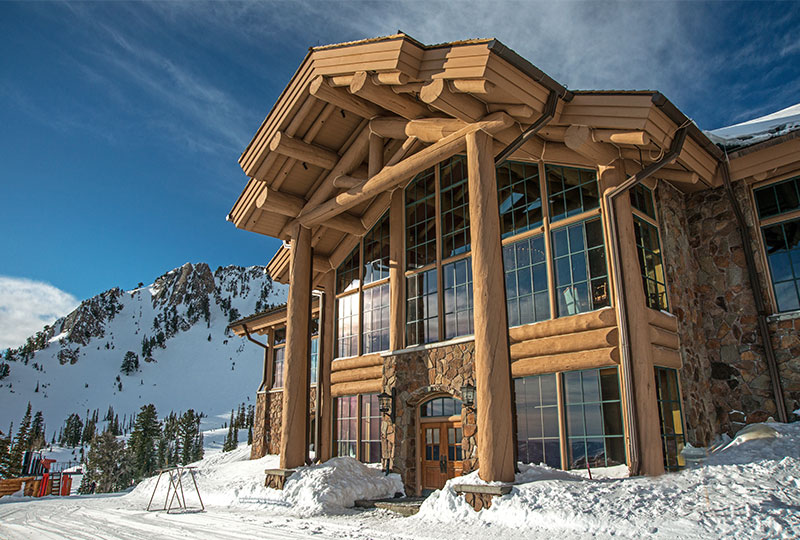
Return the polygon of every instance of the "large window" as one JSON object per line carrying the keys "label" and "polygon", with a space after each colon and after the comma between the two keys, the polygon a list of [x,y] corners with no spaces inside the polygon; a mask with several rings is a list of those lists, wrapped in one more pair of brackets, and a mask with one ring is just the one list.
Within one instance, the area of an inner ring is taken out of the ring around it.
{"label": "large window", "polygon": [[465,156],[455,156],[418,175],[405,189],[406,224],[406,346],[433,342],[473,333],[473,312],[471,262],[469,258],[470,240],[467,167]]}
{"label": "large window", "polygon": [[381,417],[378,406],[377,394],[358,395],[337,397],[335,405],[335,446],[337,456],[348,456],[356,458],[365,463],[372,463],[379,462],[381,458],[380,427]]}
{"label": "large window", "polygon": [[666,281],[659,235],[658,223],[656,217],[652,193],[647,187],[637,184],[630,192],[636,246],[643,282],[646,304],[649,308],[668,311],[668,302],[666,288]]}
{"label": "large window", "polygon": [[284,375],[285,351],[285,346],[281,346],[274,349],[273,366],[273,380],[272,389],[279,389],[283,387]]}
{"label": "large window", "polygon": [[800,310],[800,176],[777,182],[755,189],[754,195],[758,217],[760,221],[762,234],[777,311],[782,312]]}
{"label": "large window", "polygon": [[625,455],[620,393],[617,368],[604,368],[563,373],[567,431],[568,464],[570,468],[600,467],[625,464]]}
{"label": "large window", "polygon": [[387,212],[373,227],[354,250],[337,269],[336,285],[337,303],[337,340],[336,357],[344,357],[383,351],[389,348],[390,305],[389,268],[389,216]]}
{"label": "large window", "polygon": [[549,290],[544,236],[540,235],[523,239],[512,244],[508,244],[503,247],[503,255],[505,274],[508,325],[511,327],[550,319],[550,311]]}
{"label": "large window", "polygon": [[558,229],[552,232],[552,239],[556,286],[557,312],[559,316],[572,315],[609,306],[608,284],[604,242],[601,219],[597,218]]}
{"label": "large window", "polygon": [[681,453],[685,445],[681,405],[677,371],[673,369],[655,367],[656,386],[664,459],[665,469],[669,471],[677,470],[686,464]]}
{"label": "large window", "polygon": [[544,463],[553,468],[561,468],[561,456],[559,428],[557,378],[555,373],[514,379],[515,387],[517,426],[518,461],[535,464]]}

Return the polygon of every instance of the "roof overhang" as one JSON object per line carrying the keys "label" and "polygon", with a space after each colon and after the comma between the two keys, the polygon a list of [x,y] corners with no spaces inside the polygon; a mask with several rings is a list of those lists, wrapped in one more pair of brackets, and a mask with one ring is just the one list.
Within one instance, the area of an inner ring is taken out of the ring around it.
{"label": "roof overhang", "polygon": [[[286,324],[287,308],[285,304],[274,308],[233,322],[228,326],[238,337],[245,337],[247,333],[254,334],[265,335],[270,328],[279,327]],[[316,297],[312,299],[312,314],[319,313],[319,299]]]}
{"label": "roof overhang", "polygon": [[[228,216],[237,227],[288,241],[292,227],[300,223],[311,228],[314,253],[314,284],[319,287],[321,274],[339,266],[365,232],[388,210],[390,192],[407,183],[425,162],[425,153],[436,155],[437,146],[454,154],[464,149],[448,140],[471,129],[491,130],[498,154],[540,116],[551,93],[559,97],[554,118],[510,157],[515,158],[595,167],[606,159],[630,161],[632,171],[658,159],[680,126],[690,125],[689,137],[678,159],[660,172],[662,177],[686,192],[715,186],[719,150],[673,105],[658,92],[571,92],[496,40],[470,40],[426,47],[402,33],[397,35],[311,49],[238,161],[250,179]],[[567,131],[580,126],[603,151],[596,155],[577,152]],[[287,281],[289,251],[284,245],[269,263],[270,275],[281,283]],[[400,165],[411,175],[365,188],[365,183]],[[370,140],[380,136],[378,155],[382,168],[370,170]],[[325,212],[341,202],[346,208]]]}

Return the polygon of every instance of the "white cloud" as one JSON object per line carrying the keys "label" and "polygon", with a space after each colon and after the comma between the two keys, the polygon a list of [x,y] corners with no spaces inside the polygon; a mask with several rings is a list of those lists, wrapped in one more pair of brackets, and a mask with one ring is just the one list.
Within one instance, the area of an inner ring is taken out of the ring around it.
{"label": "white cloud", "polygon": [[25,342],[26,338],[41,330],[44,325],[51,324],[59,317],[66,315],[78,305],[79,301],[73,296],[47,283],[23,278],[0,276],[0,349],[19,346]]}

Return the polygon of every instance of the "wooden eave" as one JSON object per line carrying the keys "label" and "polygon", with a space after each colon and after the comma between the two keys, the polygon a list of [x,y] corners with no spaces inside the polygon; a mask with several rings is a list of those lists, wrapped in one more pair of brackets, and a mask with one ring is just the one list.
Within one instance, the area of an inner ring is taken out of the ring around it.
{"label": "wooden eave", "polygon": [[800,130],[738,150],[729,155],[731,180],[745,180],[750,183],[759,182],[767,179],[796,174],[800,174]]}
{"label": "wooden eave", "polygon": [[[287,314],[287,308],[285,304],[269,310],[252,315],[234,322],[228,326],[239,338],[247,336],[244,329],[245,325],[250,334],[265,335],[270,328],[276,328],[285,325]],[[319,310],[319,301],[316,297],[312,299],[312,314],[318,314]]]}
{"label": "wooden eave", "polygon": [[[680,126],[689,124],[689,136],[678,159],[663,170],[663,178],[686,192],[719,185],[716,176],[719,150],[673,105],[658,92],[570,92],[496,40],[471,40],[426,47],[402,33],[387,37],[311,49],[238,161],[250,179],[228,217],[236,227],[288,241],[291,228],[298,220],[311,227],[314,256],[314,286],[320,285],[320,275],[337,266],[388,208],[390,187],[379,187],[354,198],[352,189],[333,186],[338,177],[367,178],[368,148],[373,118],[394,118],[403,122],[425,119],[455,121],[468,125],[501,113],[508,121],[495,136],[495,152],[499,152],[540,116],[551,91],[560,97],[554,118],[543,131],[520,147],[511,158],[537,160],[592,167],[602,164],[572,150],[564,144],[565,129],[578,124],[596,130],[636,131],[647,137],[648,144],[623,143],[606,146],[636,168],[658,159]],[[395,157],[406,161],[440,139],[421,140],[383,137],[383,164]],[[269,264],[270,275],[280,283],[288,280],[288,249],[282,247]],[[315,208],[343,197],[352,202],[337,213]]]}

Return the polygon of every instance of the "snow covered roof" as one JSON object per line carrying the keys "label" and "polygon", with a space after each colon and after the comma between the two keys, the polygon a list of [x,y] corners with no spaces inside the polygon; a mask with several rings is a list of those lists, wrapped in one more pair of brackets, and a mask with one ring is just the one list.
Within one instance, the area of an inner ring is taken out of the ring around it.
{"label": "snow covered roof", "polygon": [[708,137],[715,143],[724,147],[729,150],[749,146],[788,134],[793,131],[800,130],[800,103],[776,112],[737,124],[705,132]]}

